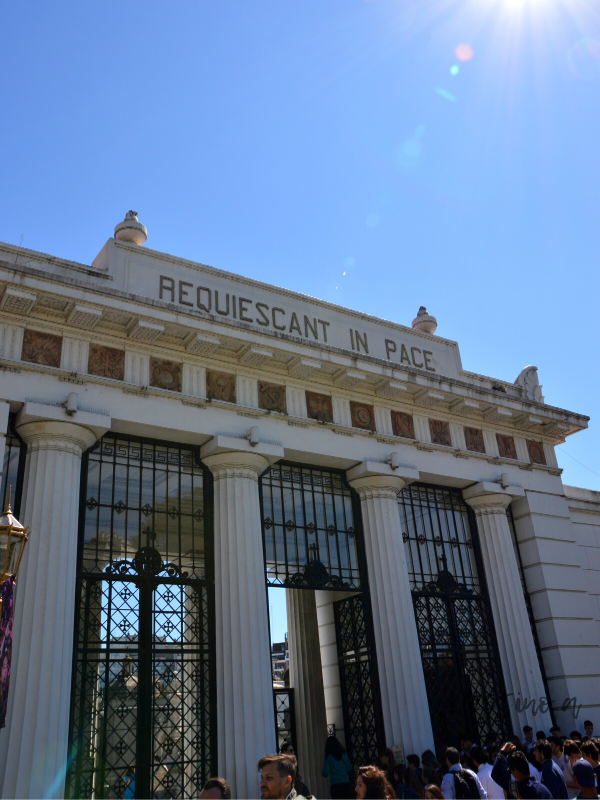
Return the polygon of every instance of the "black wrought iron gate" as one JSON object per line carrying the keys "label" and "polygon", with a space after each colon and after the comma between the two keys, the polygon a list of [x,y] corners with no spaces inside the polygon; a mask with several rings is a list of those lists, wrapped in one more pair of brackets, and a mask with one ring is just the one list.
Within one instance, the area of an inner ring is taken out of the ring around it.
{"label": "black wrought iron gate", "polygon": [[214,750],[214,615],[210,496],[206,491],[208,477],[191,449],[159,443],[105,436],[84,458],[82,489],[82,518],[78,564],[77,607],[70,738],[71,744],[66,794],[71,797],[105,798],[196,797],[211,772]]}
{"label": "black wrought iron gate", "polygon": [[334,603],[346,749],[355,766],[369,763],[377,758],[379,749],[384,746],[384,739],[375,653],[370,636],[372,627],[359,501],[346,482],[344,474],[338,471],[280,462],[264,473],[261,479],[261,509],[267,585],[298,589],[346,591],[350,596]]}

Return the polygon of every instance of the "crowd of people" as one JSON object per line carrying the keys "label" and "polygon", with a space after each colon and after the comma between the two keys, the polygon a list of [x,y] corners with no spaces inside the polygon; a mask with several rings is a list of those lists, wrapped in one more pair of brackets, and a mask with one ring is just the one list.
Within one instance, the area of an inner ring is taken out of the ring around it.
{"label": "crowd of people", "polygon": [[[507,798],[539,798],[543,800],[572,800],[576,798],[599,798],[600,776],[600,739],[594,737],[593,724],[587,719],[584,724],[585,735],[573,730],[569,737],[563,735],[559,727],[552,727],[549,735],[539,730],[535,736],[530,726],[523,727],[523,739],[516,735],[508,742],[500,742],[496,736],[490,736],[479,745],[466,736],[461,739],[460,748],[440,746],[436,755],[431,750],[406,756],[405,763],[397,762],[394,753],[390,748],[383,749],[376,763],[354,769],[340,741],[334,736],[328,737],[325,745],[322,776],[329,779],[330,798],[347,798],[390,800],[394,798],[407,798],[411,800],[463,800],[473,798],[496,800]],[[263,757],[258,763],[261,798],[275,800],[314,800],[299,771],[296,755],[291,742],[284,742],[280,753]],[[231,798],[227,783],[222,778],[213,778],[206,784],[200,798]]]}

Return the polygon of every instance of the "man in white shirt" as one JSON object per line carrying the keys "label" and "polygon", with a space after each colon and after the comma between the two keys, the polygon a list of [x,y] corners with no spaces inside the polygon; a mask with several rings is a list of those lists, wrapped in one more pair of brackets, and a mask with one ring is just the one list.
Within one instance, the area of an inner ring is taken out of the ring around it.
{"label": "man in white shirt", "polygon": [[473,788],[479,792],[479,796],[482,800],[486,800],[488,796],[477,776],[473,771],[462,768],[460,762],[460,756],[457,748],[448,748],[446,751],[446,764],[449,771],[443,778],[441,790],[444,796],[445,800],[455,800],[456,796],[455,789],[455,774],[462,771],[467,773],[466,779],[468,783],[472,784]]}
{"label": "man in white shirt", "polygon": [[470,754],[473,761],[478,778],[484,790],[486,791],[488,800],[504,800],[504,791],[491,777],[492,765],[488,760],[488,755],[491,760],[495,760],[497,752],[497,746],[490,754],[478,747],[473,747]]}

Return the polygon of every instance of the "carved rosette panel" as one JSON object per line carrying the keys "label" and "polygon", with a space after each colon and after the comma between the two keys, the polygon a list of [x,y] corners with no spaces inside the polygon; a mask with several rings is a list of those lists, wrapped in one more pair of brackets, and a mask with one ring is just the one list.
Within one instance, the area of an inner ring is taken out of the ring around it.
{"label": "carved rosette panel", "polygon": [[124,380],[124,369],[125,355],[124,351],[102,345],[91,343],[89,351],[88,370],[88,374],[100,376],[122,381]]}
{"label": "carved rosette panel", "polygon": [[287,413],[286,388],[285,386],[262,381],[258,381],[258,399],[259,407],[266,410],[278,412],[283,414]]}
{"label": "carved rosette panel", "polygon": [[544,449],[542,443],[529,440],[527,440],[527,447],[530,461],[533,464],[547,465]]}
{"label": "carved rosette panel", "polygon": [[150,385],[159,388],[179,392],[182,390],[182,364],[179,363],[150,357]]}
{"label": "carved rosette panel", "polygon": [[350,406],[352,426],[358,428],[375,432],[375,425],[374,406],[353,401],[350,401]]}
{"label": "carved rosette panel", "polygon": [[431,438],[431,442],[439,445],[452,446],[449,424],[447,421],[429,419],[429,425]]}
{"label": "carved rosette panel", "polygon": [[27,329],[24,334],[21,357],[23,361],[59,368],[61,363],[62,337],[58,335]]}
{"label": "carved rosette panel", "polygon": [[469,427],[465,427],[464,430],[466,445],[467,450],[474,452],[485,453],[485,446],[484,442],[483,431],[479,429]]}
{"label": "carved rosette panel", "polygon": [[331,396],[321,394],[313,392],[306,391],[306,395],[307,413],[309,418],[317,420],[321,422],[333,423],[333,413],[332,400]]}
{"label": "carved rosette panel", "polygon": [[416,439],[413,416],[407,413],[398,411],[392,411],[392,427],[394,435],[409,439]]}
{"label": "carved rosette panel", "polygon": [[498,445],[499,453],[501,457],[518,460],[515,443],[513,438],[514,437],[497,433],[496,436]]}
{"label": "carved rosette panel", "polygon": [[220,400],[225,402],[236,403],[236,382],[235,375],[216,371],[207,371],[206,382],[207,380],[207,398],[213,400]]}

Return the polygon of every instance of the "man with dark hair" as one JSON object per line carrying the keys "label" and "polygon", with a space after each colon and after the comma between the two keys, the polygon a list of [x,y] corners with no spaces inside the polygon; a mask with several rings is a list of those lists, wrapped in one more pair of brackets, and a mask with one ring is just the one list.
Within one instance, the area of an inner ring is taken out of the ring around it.
{"label": "man with dark hair", "polygon": [[493,767],[491,775],[492,779],[502,787],[509,797],[524,798],[535,798],[552,800],[552,794],[545,786],[531,777],[529,763],[525,754],[519,751],[513,743],[507,742],[502,747]]}
{"label": "man with dark hair", "polygon": [[585,733],[590,739],[593,738],[593,723],[589,720],[585,720],[584,723],[584,727]]}
{"label": "man with dark hair", "polygon": [[600,753],[595,742],[589,741],[581,745],[581,750],[583,757],[592,767],[596,776],[597,784],[600,788],[600,760],[599,762]]}
{"label": "man with dark hair", "polygon": [[596,778],[591,765],[582,759],[573,766],[573,772],[579,788],[581,789],[581,793],[576,796],[579,798],[598,798],[598,793],[596,785]]}
{"label": "man with dark hair", "polygon": [[460,763],[460,755],[457,749],[451,747],[446,750],[445,756],[445,760],[448,770],[447,774],[443,777],[441,790],[446,800],[459,800],[463,798],[475,799],[480,798],[487,798],[487,794],[476,774],[469,769],[464,769]]}
{"label": "man with dark hair", "polygon": [[492,766],[490,759],[492,752],[491,750],[487,752],[478,746],[474,746],[471,750],[471,757],[477,776],[487,795],[490,800],[495,800],[503,797],[503,791],[501,787],[491,779]]}
{"label": "man with dark hair", "polygon": [[208,780],[199,796],[200,800],[221,800],[231,800],[231,791],[229,786],[223,778],[216,777]]}
{"label": "man with dark hair", "polygon": [[523,727],[524,740],[523,738],[522,743],[528,752],[531,747],[533,743],[533,730],[531,726],[527,725]]}
{"label": "man with dark hair", "polygon": [[304,800],[303,796],[297,794],[294,785],[297,768],[296,758],[289,754],[265,755],[258,763],[258,769],[260,773],[260,782],[261,798],[271,800]]}
{"label": "man with dark hair", "polygon": [[422,776],[423,772],[420,763],[419,755],[411,754],[406,757],[407,766],[416,776],[421,783],[422,781]]}
{"label": "man with dark hair", "polygon": [[470,755],[470,751],[472,747],[472,741],[469,735],[464,735],[461,739],[460,744],[461,748],[460,755],[464,755],[468,756]]}
{"label": "man with dark hair", "polygon": [[555,725],[556,726],[551,727],[550,732],[552,736],[558,737],[560,738],[562,734],[561,735],[561,730],[559,726]]}
{"label": "man with dark hair", "polygon": [[571,740],[579,742],[581,742],[582,738],[582,736],[580,732],[576,730],[575,730],[571,732],[570,736]]}
{"label": "man with dark hair", "polygon": [[546,737],[545,732],[540,730],[541,731],[536,732],[536,741],[546,740]]}
{"label": "man with dark hair", "polygon": [[564,744],[565,762],[566,763],[564,774],[567,787],[569,791],[569,796],[570,800],[577,797],[579,787],[574,776],[573,768],[576,763],[582,760],[582,756],[579,743],[571,739],[567,739]]}
{"label": "man with dark hair", "polygon": [[552,745],[545,739],[536,742],[533,747],[533,753],[536,760],[541,766],[541,782],[551,793],[553,798],[563,800],[568,800],[568,792],[563,773],[559,767],[555,764],[552,758]]}

